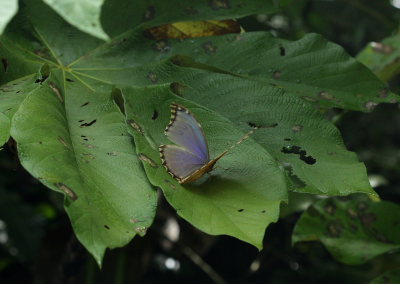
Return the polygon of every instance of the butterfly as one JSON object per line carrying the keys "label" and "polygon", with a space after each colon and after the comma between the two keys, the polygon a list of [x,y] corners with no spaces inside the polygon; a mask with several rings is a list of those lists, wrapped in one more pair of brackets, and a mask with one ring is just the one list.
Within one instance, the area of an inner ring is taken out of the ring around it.
{"label": "butterfly", "polygon": [[199,123],[188,109],[176,103],[170,104],[171,112],[171,119],[164,132],[170,141],[176,145],[160,145],[159,149],[162,163],[162,165],[166,168],[167,172],[181,184],[185,184],[193,182],[200,178],[206,173],[211,171],[217,162],[221,158],[237,145],[243,142],[254,131],[251,131],[235,144],[210,161],[208,145],[203,129]]}

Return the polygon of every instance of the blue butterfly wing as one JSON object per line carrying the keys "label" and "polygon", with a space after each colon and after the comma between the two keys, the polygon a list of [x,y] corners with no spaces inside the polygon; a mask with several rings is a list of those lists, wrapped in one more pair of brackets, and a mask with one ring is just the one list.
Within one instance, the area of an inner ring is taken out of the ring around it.
{"label": "blue butterfly wing", "polygon": [[172,118],[170,122],[165,131],[165,133],[169,139],[177,145],[182,147],[187,151],[198,157],[202,164],[206,164],[209,160],[209,156],[207,142],[203,131],[200,125],[191,113],[187,109],[182,106],[176,104],[172,104],[171,107]]}
{"label": "blue butterfly wing", "polygon": [[201,168],[204,164],[202,160],[197,156],[186,150],[178,146],[172,145],[162,145],[159,150],[160,150],[161,157],[163,165],[165,166],[169,173],[179,180],[184,178],[188,176],[197,170]]}

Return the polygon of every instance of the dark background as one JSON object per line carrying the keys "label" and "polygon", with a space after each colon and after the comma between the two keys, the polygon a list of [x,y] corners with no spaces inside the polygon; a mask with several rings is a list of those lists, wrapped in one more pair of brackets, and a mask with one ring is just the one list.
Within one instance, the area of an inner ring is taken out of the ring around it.
{"label": "dark background", "polygon": [[[126,247],[107,252],[101,272],[92,258],[76,239],[62,205],[62,196],[47,189],[25,171],[19,164],[14,144],[11,140],[0,153],[0,283],[111,283],[115,284],[128,283],[212,283],[302,283],[367,283],[381,273],[400,264],[400,254],[396,253],[378,257],[361,266],[347,266],[335,261],[320,243],[305,243],[292,247],[290,239],[293,227],[301,213],[284,214],[279,222],[270,226],[266,233],[264,250],[260,252],[252,246],[230,237],[222,236],[208,236],[178,217],[162,197],[155,222],[144,238],[137,237]],[[310,32],[320,33],[328,39],[342,46],[354,57],[369,41],[378,41],[397,33],[400,16],[400,1],[378,0],[295,0],[278,14],[250,16],[239,21],[246,31],[268,30],[281,37],[295,40]],[[366,165],[370,176],[377,184],[376,190],[384,200],[400,202],[400,114],[398,105],[380,105],[370,114],[329,110],[328,117],[334,117],[349,150],[357,152],[359,157]],[[179,242],[171,241],[168,232],[172,229],[179,230]],[[389,81],[392,91],[399,91],[400,86],[398,77]]]}

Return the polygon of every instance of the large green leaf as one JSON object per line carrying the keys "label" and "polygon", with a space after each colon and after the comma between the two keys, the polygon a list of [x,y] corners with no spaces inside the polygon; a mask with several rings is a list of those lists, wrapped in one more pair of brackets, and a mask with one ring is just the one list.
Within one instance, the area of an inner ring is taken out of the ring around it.
{"label": "large green leaf", "polygon": [[106,33],[102,29],[100,21],[100,17],[103,0],[65,0],[61,1],[53,0],[42,0],[46,3],[61,15],[67,22],[81,30],[91,35],[104,40],[108,40],[109,38]]}
{"label": "large green leaf", "polygon": [[176,102],[190,109],[201,124],[208,139],[210,154],[214,158],[239,140],[245,134],[240,131],[227,119],[218,114],[198,105],[174,95],[170,92],[168,84],[149,88],[134,89],[129,87],[123,91],[128,122],[132,125],[131,131],[134,135],[137,152],[143,162],[148,176],[153,185],[161,187],[167,199],[176,210],[178,214],[200,229],[210,234],[224,234],[233,236],[245,241],[261,249],[266,225],[278,220],[280,202],[287,200],[287,192],[285,178],[282,171],[271,155],[264,149],[250,138],[235,148],[218,162],[214,170],[201,181],[193,184],[181,185],[169,175],[161,163],[158,150],[159,144],[171,144],[163,132],[171,117],[170,104]]}
{"label": "large green leaf", "polygon": [[0,3],[1,7],[0,12],[0,35],[2,34],[4,30],[8,23],[17,12],[18,10],[18,0],[2,0]]}
{"label": "large green leaf", "polygon": [[98,88],[104,90],[93,92],[78,82],[70,83],[63,92],[64,99],[60,96],[62,91],[56,88],[57,80],[52,77],[39,87],[29,93],[13,117],[11,133],[18,145],[19,158],[23,166],[35,177],[47,186],[65,194],[65,207],[69,215],[77,237],[92,254],[100,265],[106,247],[113,248],[127,244],[137,233],[143,235],[152,222],[155,213],[156,199],[155,191],[150,187],[135,153],[131,138],[127,132],[123,117],[110,97],[110,88],[103,86]]}
{"label": "large green leaf", "polygon": [[240,0],[198,0],[194,1],[180,0],[137,0],[133,1],[119,0],[109,0],[104,3],[102,15],[102,21],[104,28],[108,34],[114,36],[118,35],[127,30],[139,26],[143,28],[181,21],[186,21],[207,20],[214,19],[219,20],[233,18],[238,18],[253,14],[262,13],[272,13],[277,11],[278,6],[274,0],[248,0],[244,1]]}
{"label": "large green leaf", "polygon": [[304,241],[321,241],[333,256],[338,260],[347,264],[360,264],[365,262],[378,255],[400,248],[400,228],[399,224],[400,216],[400,206],[386,201],[374,202],[362,197],[349,200],[329,199],[319,201],[312,205],[308,209],[301,217],[294,230],[292,238],[293,243]]}
{"label": "large green leaf", "polygon": [[17,80],[9,82],[9,83],[1,86],[0,89],[0,145],[3,145],[9,139],[10,133],[11,120],[13,116],[26,96],[35,91],[40,85],[34,82],[36,79],[34,75],[30,75],[32,76],[23,77]]}
{"label": "large green leaf", "polygon": [[400,55],[400,35],[395,35],[395,36],[386,38],[381,42],[371,42],[357,55],[357,59],[368,67],[380,78],[385,81],[389,80],[400,72],[399,69],[400,65],[399,61]]}
{"label": "large green leaf", "polygon": [[[127,69],[139,66],[175,55],[185,55],[193,57],[198,62],[219,68],[219,72],[228,72],[236,76],[253,80],[274,88],[288,91],[321,107],[336,107],[353,110],[370,111],[379,103],[386,102],[394,102],[398,100],[398,96],[389,92],[385,85],[367,68],[348,55],[341,47],[328,41],[319,35],[310,34],[297,41],[289,41],[277,38],[266,32],[249,33],[181,40],[170,40],[154,41],[144,38],[141,34],[135,33],[117,39],[113,42],[98,49],[88,58],[84,58],[75,64],[73,68],[91,76],[106,80],[109,73],[120,74]],[[117,53],[119,59],[113,58]],[[189,63],[184,62],[188,66],[193,66]]]}

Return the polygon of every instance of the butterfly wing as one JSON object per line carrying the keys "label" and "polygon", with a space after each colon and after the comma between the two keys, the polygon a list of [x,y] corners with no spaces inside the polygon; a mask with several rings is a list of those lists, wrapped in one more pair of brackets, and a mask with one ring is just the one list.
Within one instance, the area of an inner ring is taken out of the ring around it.
{"label": "butterfly wing", "polygon": [[191,113],[184,107],[177,104],[171,104],[171,113],[172,115],[171,120],[167,127],[165,131],[166,136],[173,142],[177,145],[180,146],[200,159],[202,164],[206,164],[209,160],[209,156],[207,142],[203,131],[200,125]]}
{"label": "butterfly wing", "polygon": [[197,156],[181,147],[173,145],[161,145],[159,149],[162,163],[169,173],[180,182],[198,170],[204,165],[203,161]]}

